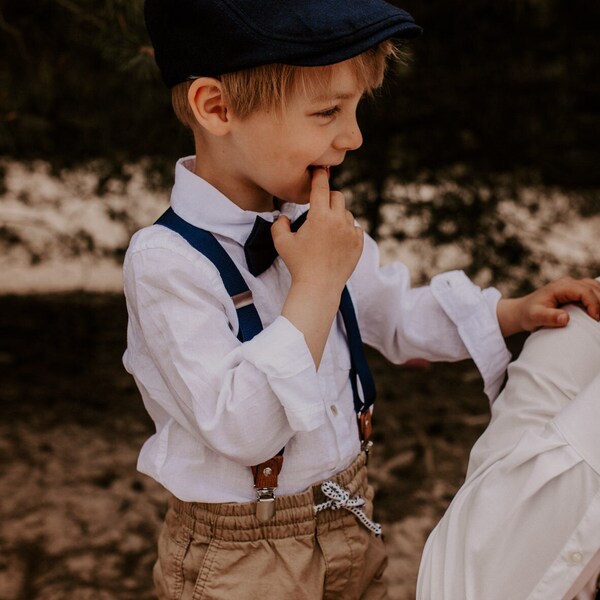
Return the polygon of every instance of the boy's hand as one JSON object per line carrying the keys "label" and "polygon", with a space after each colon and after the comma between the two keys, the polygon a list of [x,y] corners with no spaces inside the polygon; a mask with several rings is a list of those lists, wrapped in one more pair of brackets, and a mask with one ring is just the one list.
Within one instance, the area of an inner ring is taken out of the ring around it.
{"label": "boy's hand", "polygon": [[289,220],[285,217],[280,217],[271,228],[274,244],[292,276],[292,283],[281,312],[304,336],[317,369],[320,363],[329,332],[338,309],[342,290],[360,258],[363,245],[363,231],[355,225],[353,215],[346,210],[343,194],[330,191],[326,171],[320,168],[313,171],[310,201],[311,207],[305,223],[296,233],[291,233]]}
{"label": "boy's hand", "polygon": [[344,196],[338,191],[330,191],[327,173],[324,168],[317,168],[313,171],[310,199],[311,208],[306,221],[296,234],[291,232],[289,219],[281,216],[272,227],[272,234],[275,247],[288,268],[295,283],[301,282],[341,291],[352,273],[361,255],[363,244],[363,230],[355,225],[353,215],[346,210]]}
{"label": "boy's hand", "polygon": [[509,299],[501,299],[497,306],[497,315],[502,334],[506,337],[521,331],[533,331],[542,327],[564,327],[568,322],[569,316],[566,310],[560,310],[559,306],[570,303],[579,303],[585,308],[590,316],[596,320],[600,320],[600,283],[593,279],[587,279],[577,280],[567,277],[551,283],[521,298]]}

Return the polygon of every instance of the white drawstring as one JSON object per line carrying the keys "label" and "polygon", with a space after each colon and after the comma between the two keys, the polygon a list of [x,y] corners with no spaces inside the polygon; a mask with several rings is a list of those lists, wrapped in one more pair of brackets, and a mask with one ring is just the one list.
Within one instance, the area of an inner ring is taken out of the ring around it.
{"label": "white drawstring", "polygon": [[377,536],[382,536],[382,530],[381,525],[370,520],[360,507],[364,506],[365,501],[360,495],[350,499],[350,493],[335,482],[329,480],[322,483],[321,488],[323,493],[330,499],[322,503],[314,506],[314,510],[315,514],[328,509],[335,510],[343,508],[354,514],[366,528],[373,532]]}

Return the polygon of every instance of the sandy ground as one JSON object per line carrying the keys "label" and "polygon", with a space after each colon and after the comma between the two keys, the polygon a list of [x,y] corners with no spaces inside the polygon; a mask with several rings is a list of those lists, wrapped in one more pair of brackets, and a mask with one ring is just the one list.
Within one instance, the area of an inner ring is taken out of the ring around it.
{"label": "sandy ground", "polygon": [[[0,431],[0,600],[143,600],[153,598],[150,570],[155,559],[155,541],[165,508],[166,492],[156,483],[135,471],[138,450],[152,430],[132,380],[119,363],[125,344],[126,313],[121,295],[70,294],[49,296],[0,297],[0,372],[1,378]],[[393,600],[413,599],[418,562],[424,540],[462,480],[469,448],[487,422],[488,412],[477,372],[471,364],[438,365],[426,370],[393,367],[372,352],[370,357],[379,389],[372,480],[377,490],[377,518],[383,523],[390,554],[388,574]]]}

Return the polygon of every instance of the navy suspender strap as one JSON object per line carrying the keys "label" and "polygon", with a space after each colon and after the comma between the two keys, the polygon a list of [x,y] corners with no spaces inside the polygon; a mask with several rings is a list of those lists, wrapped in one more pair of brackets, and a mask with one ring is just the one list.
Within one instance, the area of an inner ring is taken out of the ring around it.
{"label": "navy suspender strap", "polygon": [[[345,286],[340,299],[340,311],[346,330],[351,362],[350,378],[352,387],[355,411],[359,420],[359,429],[363,443],[367,441],[371,431],[370,413],[376,396],[375,384],[365,356],[361,337],[356,315],[349,291]],[[295,220],[291,226],[292,231],[297,231],[307,218],[308,210]],[[364,400],[360,396],[358,388],[358,381],[360,381]]]}
{"label": "navy suspender strap", "polygon": [[[243,342],[251,339],[263,329],[260,318],[252,301],[250,290],[235,264],[221,245],[211,233],[194,226],[177,215],[170,207],[156,222],[179,234],[197,250],[208,258],[218,269],[227,291],[236,306],[239,324],[238,339]],[[360,416],[369,411],[375,401],[376,391],[372,375],[365,357],[359,328],[353,304],[346,286],[341,294],[340,310],[346,330],[351,361],[350,376],[353,394],[355,412]],[[364,400],[359,396],[358,381],[360,381]]]}
{"label": "navy suspender strap", "polygon": [[196,227],[192,225],[177,215],[170,207],[155,223],[166,227],[182,236],[188,243],[211,261],[218,270],[228,293],[232,297],[237,313],[239,324],[238,339],[242,342],[250,340],[263,329],[262,323],[253,303],[250,290],[233,261],[221,245],[211,233]]}
{"label": "navy suspender strap", "polygon": [[[372,430],[371,410],[376,397],[376,389],[372,374],[365,356],[360,331],[351,297],[346,285],[341,295],[340,310],[346,330],[351,361],[350,378],[353,394],[354,406],[358,421],[358,426],[364,451],[368,452],[372,444],[369,440]],[[360,381],[364,400],[361,400],[358,388],[358,381]]]}
{"label": "navy suspender strap", "polygon": [[[189,224],[170,208],[155,222],[179,234],[193,247],[209,259],[218,270],[228,293],[232,297],[236,310],[239,323],[238,339],[242,342],[250,340],[264,328],[252,300],[252,294],[237,267],[222,246],[211,233]],[[369,439],[372,430],[371,421],[371,409],[375,400],[375,387],[372,375],[365,357],[355,310],[347,286],[341,294],[340,311],[346,330],[351,361],[350,378],[358,424],[363,449],[368,452],[371,445]],[[278,455],[263,463],[252,468],[258,497],[257,516],[261,522],[270,520],[274,513],[274,498],[273,491],[277,485],[277,477],[282,467],[283,457],[283,449]],[[359,380],[362,390],[362,399],[358,387]]]}

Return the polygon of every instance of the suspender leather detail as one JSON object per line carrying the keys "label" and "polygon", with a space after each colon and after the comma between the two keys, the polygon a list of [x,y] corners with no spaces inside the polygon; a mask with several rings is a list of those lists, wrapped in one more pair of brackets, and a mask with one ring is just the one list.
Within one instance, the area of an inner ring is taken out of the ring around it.
{"label": "suspender leather detail", "polygon": [[276,488],[277,484],[278,476],[281,471],[283,463],[283,455],[278,455],[256,466],[251,467],[254,477],[255,486],[258,488]]}
{"label": "suspender leather detail", "polygon": [[[228,293],[231,297],[238,316],[239,328],[237,336],[240,342],[249,341],[264,328],[253,302],[251,291],[232,259],[212,234],[188,223],[169,208],[155,223],[166,227],[179,234],[193,247],[211,261],[218,270]],[[355,311],[348,289],[345,287],[341,295],[340,310],[346,330],[351,362],[350,377],[355,410],[357,415],[359,433],[363,451],[368,452],[373,443],[369,441],[372,431],[372,409],[376,393],[373,378],[365,356]],[[255,487],[257,491],[257,516],[260,522],[267,522],[275,513],[274,493],[283,464],[283,448],[278,455],[259,465],[252,467]],[[359,383],[362,390],[362,398],[359,390]],[[300,219],[299,227],[305,219]]]}
{"label": "suspender leather detail", "polygon": [[370,410],[367,410],[359,415],[358,414],[359,431],[361,434],[361,440],[363,443],[368,441],[372,434],[372,414]]}

